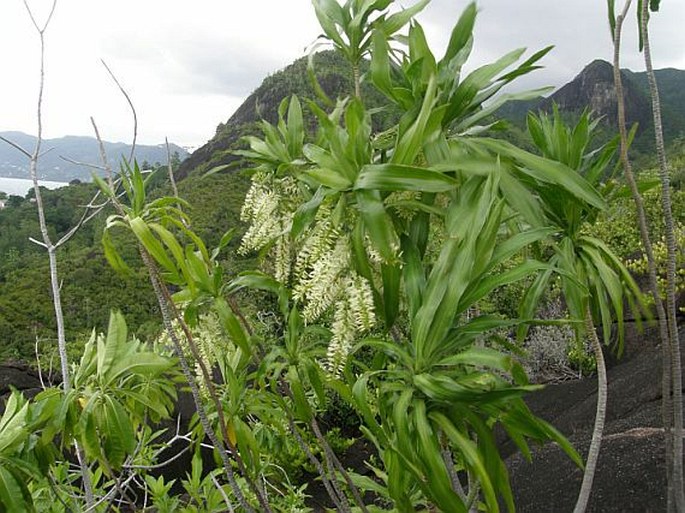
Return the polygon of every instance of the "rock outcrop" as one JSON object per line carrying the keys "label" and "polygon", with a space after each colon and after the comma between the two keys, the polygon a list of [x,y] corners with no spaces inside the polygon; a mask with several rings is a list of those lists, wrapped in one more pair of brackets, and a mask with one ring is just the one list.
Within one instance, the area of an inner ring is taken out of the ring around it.
{"label": "rock outcrop", "polygon": [[[645,340],[646,350],[627,353],[625,360],[616,362],[608,373],[608,409],[603,441],[589,506],[588,513],[653,513],[666,511],[666,480],[664,458],[664,437],[661,413],[661,352],[654,340]],[[519,453],[513,453],[507,460],[518,513],[572,513],[582,478],[582,471],[553,443],[534,450],[532,462],[527,462]],[[549,386],[527,398],[527,402],[534,412],[551,423],[566,435],[582,456],[586,455],[590,443],[595,414],[596,394],[596,379],[592,378]],[[685,348],[685,329],[680,329],[681,351]],[[651,330],[647,337],[657,336]]]}
{"label": "rock outcrop", "polygon": [[[550,110],[555,102],[563,112],[579,112],[587,107],[593,112],[595,117],[601,117],[612,126],[617,126],[617,104],[612,65],[604,60],[595,60],[589,64],[570,82],[559,89],[553,94],[541,101],[539,108],[543,110]],[[651,123],[651,109],[647,97],[634,83],[626,73],[622,71],[622,79],[628,127],[637,122],[641,130]]]}

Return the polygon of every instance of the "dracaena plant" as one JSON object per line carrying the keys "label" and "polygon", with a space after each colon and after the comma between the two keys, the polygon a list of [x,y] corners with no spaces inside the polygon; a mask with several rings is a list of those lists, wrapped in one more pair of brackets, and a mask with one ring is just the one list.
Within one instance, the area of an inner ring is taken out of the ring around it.
{"label": "dracaena plant", "polygon": [[[368,371],[352,372],[347,353],[366,331],[358,328],[344,346],[336,343],[329,348],[328,383],[355,405],[364,421],[364,429],[381,456],[388,496],[398,511],[415,511],[416,492],[443,511],[465,511],[479,502],[488,510],[497,511],[500,497],[513,510],[506,471],[493,443],[492,428],[499,421],[526,454],[530,454],[525,438],[557,440],[578,463],[580,458],[555,430],[530,414],[520,397],[531,388],[516,361],[497,350],[476,345],[492,339],[492,329],[516,326],[524,320],[465,316],[488,292],[547,268],[547,264],[525,259],[504,273],[494,274],[496,267],[531,244],[555,232],[537,198],[536,183],[558,188],[581,205],[604,206],[604,202],[593,186],[562,163],[526,152],[500,140],[472,137],[488,127],[490,114],[507,98],[496,97],[502,86],[533,68],[546,49],[510,70],[523,51],[516,51],[460,80],[459,72],[470,51],[476,6],[469,6],[456,25],[444,59],[437,61],[427,46],[420,24],[412,22],[405,51],[393,58],[388,35],[378,28],[373,36],[371,81],[404,112],[398,126],[377,137],[371,132],[370,113],[359,98],[340,100],[329,114],[310,101],[319,126],[313,142],[305,144],[299,102],[295,98],[281,108],[278,127],[264,124],[265,139],[249,138],[250,149],[239,153],[257,164],[256,177],[244,215],[252,224],[243,248],[272,252],[273,275],[287,287],[288,297],[306,313],[305,322],[326,322],[325,312],[334,306],[332,342],[336,342],[345,300],[353,296],[338,285],[346,277],[358,278],[370,292],[378,335],[360,341],[386,356]],[[503,220],[514,216],[525,229],[507,237],[501,233]],[[465,491],[455,471],[465,469],[475,485]],[[254,222],[277,214],[274,224]],[[272,233],[256,232],[267,225]]]}
{"label": "dracaena plant", "polygon": [[410,7],[390,15],[388,9],[394,0],[347,0],[342,6],[335,0],[313,0],[315,12],[324,33],[319,37],[329,40],[337,50],[343,54],[352,66],[355,88],[355,96],[360,97],[360,62],[368,53],[371,45],[373,30],[380,30],[387,36],[392,36],[400,30],[418,13],[428,4],[430,0],[421,0]]}
{"label": "dracaena plant", "polygon": [[[584,232],[596,221],[600,208],[580,202],[566,191],[540,182],[531,185],[536,191],[547,221],[559,232],[553,245],[554,253],[549,262],[553,267],[539,275],[529,289],[522,306],[522,316],[529,316],[533,314],[541,294],[546,290],[555,270],[560,274],[562,293],[571,316],[584,322],[579,333],[590,339],[598,370],[598,394],[596,420],[582,485],[575,511],[584,512],[588,502],[601,443],[607,401],[607,380],[602,348],[595,329],[595,320],[601,323],[605,344],[609,344],[613,321],[617,322],[619,353],[622,347],[624,332],[624,303],[628,304],[637,320],[641,319],[641,293],[626,267],[604,242]],[[575,126],[569,127],[562,120],[556,105],[551,116],[544,114],[528,116],[528,129],[536,146],[543,156],[564,164],[597,188],[606,197],[617,189],[609,171],[618,142],[614,140],[594,151],[587,149],[598,121],[591,121],[588,113],[584,112]],[[521,326],[519,335],[525,334],[525,326]]]}

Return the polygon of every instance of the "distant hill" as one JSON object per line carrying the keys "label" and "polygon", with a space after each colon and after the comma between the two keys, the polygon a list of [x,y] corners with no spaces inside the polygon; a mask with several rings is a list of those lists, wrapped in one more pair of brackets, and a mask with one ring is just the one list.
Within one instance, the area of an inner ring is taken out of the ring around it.
{"label": "distant hill", "polygon": [[[91,137],[67,136],[60,138],[43,140],[44,155],[39,159],[39,179],[66,182],[76,179],[89,180],[93,171],[89,168],[68,162],[64,157],[77,162],[101,165],[99,149],[96,139]],[[0,141],[0,177],[29,178],[28,161],[25,156],[7,143]],[[136,145],[136,157],[139,163],[147,162],[151,164],[167,162],[167,152],[165,144],[155,145]],[[131,144],[103,142],[111,163],[118,168],[118,163],[123,155],[128,159],[131,149]],[[0,135],[31,151],[35,145],[36,137],[20,132],[0,132]],[[178,153],[179,159],[184,160],[188,154],[185,149],[170,143],[171,154]]]}
{"label": "distant hill", "polygon": [[[218,165],[231,163],[238,160],[229,152],[241,147],[241,136],[259,134],[258,121],[263,118],[272,123],[276,122],[279,103],[284,98],[296,93],[301,99],[314,99],[315,95],[307,76],[307,58],[301,58],[285,68],[267,77],[226,122],[219,125],[214,136],[182,163],[177,176],[182,179],[194,173],[201,174]],[[571,81],[547,97],[529,101],[515,101],[507,103],[498,111],[497,116],[508,120],[520,128],[525,128],[525,119],[528,111],[551,111],[554,102],[569,117],[574,117],[587,107],[604,119],[606,136],[616,133],[616,97],[613,84],[613,66],[604,60],[595,60],[589,64]],[[622,70],[628,123],[639,124],[638,135],[633,145],[635,151],[651,152],[653,137],[652,120],[646,73]],[[685,137],[685,71],[670,69],[656,70],[662,101],[666,143]],[[336,52],[329,51],[316,54],[316,72],[323,89],[332,98],[349,95],[353,88],[350,67]],[[379,94],[371,85],[364,84],[363,94],[369,106],[381,105]],[[379,127],[385,125],[392,119],[393,113],[384,112],[373,120]]]}
{"label": "distant hill", "polygon": [[[194,172],[199,173],[207,171],[218,165],[227,164],[237,159],[228,152],[240,148],[240,138],[246,135],[257,135],[261,133],[257,123],[262,119],[274,124],[278,118],[278,108],[282,99],[296,94],[303,103],[305,115],[309,121],[309,126],[313,126],[313,121],[306,104],[307,99],[316,100],[316,95],[307,74],[307,56],[295,61],[285,68],[265,78],[261,85],[252,93],[226,122],[219,125],[214,136],[204,145],[191,154],[182,164],[178,171],[178,178],[184,178]],[[349,63],[334,50],[317,53],[314,60],[317,78],[324,92],[333,100],[350,95],[354,90],[352,72]],[[382,104],[381,95],[372,85],[362,83],[362,93],[367,104],[373,106]],[[373,120],[376,127],[386,126],[393,117],[393,112],[380,112],[375,115]],[[366,71],[363,63],[361,71]]]}
{"label": "distant hill", "polygon": [[[530,101],[518,101],[510,102],[497,112],[499,116],[509,120],[521,127],[525,126],[525,117],[529,111],[550,111],[555,102],[565,114],[577,114],[587,107],[597,116],[601,116],[611,131],[615,130],[617,115],[617,107],[613,79],[613,66],[604,60],[595,60],[586,66],[573,80],[546,97]],[[633,146],[638,151],[649,151],[653,143],[653,124],[646,72],[635,72],[625,69],[621,71],[623,81],[627,123],[638,123],[638,134]],[[670,68],[655,71],[660,94],[665,138],[667,144],[685,136],[685,71]]]}

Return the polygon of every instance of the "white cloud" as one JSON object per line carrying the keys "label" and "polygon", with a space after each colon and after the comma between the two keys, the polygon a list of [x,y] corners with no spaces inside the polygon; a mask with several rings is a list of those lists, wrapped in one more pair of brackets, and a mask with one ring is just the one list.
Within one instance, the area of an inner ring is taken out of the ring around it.
{"label": "white cloud", "polygon": [[[55,137],[67,134],[92,134],[89,117],[93,115],[108,139],[130,140],[131,115],[125,102],[99,61],[104,58],[131,95],[140,118],[140,140],[145,143],[160,143],[165,135],[179,144],[198,145],[211,137],[218,122],[224,122],[265,76],[303,55],[320,32],[309,0],[198,0],[192,3],[185,0],[59,0],[52,23],[47,32],[47,75],[44,119],[46,136]],[[527,46],[532,51],[553,43],[557,48],[542,63],[547,67],[521,82],[523,86],[560,85],[574,77],[593,58],[612,59],[604,2],[597,0],[552,1],[526,0],[480,0],[472,67],[493,60],[515,47]],[[35,102],[37,90],[38,48],[37,38],[21,0],[0,0],[0,67],[2,74],[0,101],[0,130],[35,132]],[[685,68],[685,34],[680,27],[685,16],[685,2],[663,2],[662,11],[654,16],[652,25],[655,66]],[[434,0],[420,17],[431,43],[441,49],[446,45],[452,26],[466,3],[452,0]],[[632,16],[626,29],[624,66],[639,70],[644,67],[635,49],[635,20]],[[52,0],[29,0],[40,19],[45,16]]]}

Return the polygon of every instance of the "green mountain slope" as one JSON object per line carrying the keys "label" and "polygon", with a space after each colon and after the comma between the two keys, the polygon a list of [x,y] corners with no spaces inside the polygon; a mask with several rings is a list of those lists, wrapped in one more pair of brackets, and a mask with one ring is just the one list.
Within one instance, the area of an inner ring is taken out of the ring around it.
{"label": "green mountain slope", "polygon": [[[306,100],[318,100],[307,72],[308,57],[302,57],[285,68],[265,78],[261,85],[253,92],[226,122],[219,125],[214,136],[203,146],[198,149],[183,162],[176,175],[181,179],[193,174],[201,174],[217,166],[233,162],[237,159],[229,152],[242,147],[240,139],[247,135],[255,135],[259,133],[258,122],[262,119],[274,124],[277,120],[278,109],[281,100],[294,94],[303,99],[305,115],[311,122],[312,117],[307,108]],[[352,72],[348,63],[334,51],[326,51],[315,54],[314,61],[317,79],[324,92],[333,100],[350,95],[354,90]],[[380,93],[370,86],[363,83],[362,94],[371,105],[380,104]],[[378,113],[373,121],[378,128],[386,126],[392,113]]]}
{"label": "green mountain slope", "polygon": [[[603,118],[608,134],[615,133],[616,119],[616,96],[614,90],[612,64],[602,60],[595,60],[584,68],[573,80],[545,98],[523,102],[510,102],[499,111],[499,115],[520,127],[525,127],[525,118],[528,111],[550,111],[555,102],[561,111],[571,116],[578,115],[585,108],[591,109],[595,115]],[[627,122],[631,124],[638,123],[638,133],[632,148],[635,152],[643,154],[652,152],[654,136],[650,100],[646,72],[634,72],[623,69],[622,74],[624,86]],[[665,140],[668,145],[685,136],[685,71],[673,69],[664,69],[654,71],[660,91]]]}

